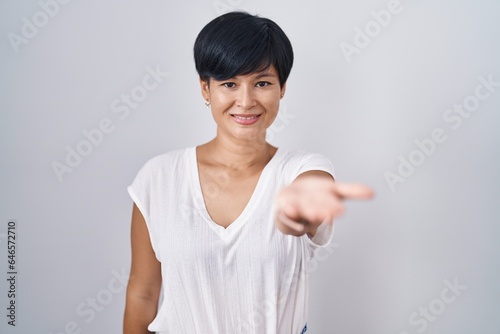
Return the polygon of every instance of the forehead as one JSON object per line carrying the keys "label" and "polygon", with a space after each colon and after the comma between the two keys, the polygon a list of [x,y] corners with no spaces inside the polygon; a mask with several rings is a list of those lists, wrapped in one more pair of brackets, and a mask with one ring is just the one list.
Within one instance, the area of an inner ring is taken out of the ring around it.
{"label": "forehead", "polygon": [[[258,71],[243,75],[237,75],[229,79],[243,80],[246,79],[250,79],[270,78],[274,78],[278,79],[278,74],[276,69],[274,65],[270,65],[269,67],[261,71]],[[213,80],[218,81],[216,80],[212,78]],[[221,80],[219,81],[223,81],[225,80]]]}

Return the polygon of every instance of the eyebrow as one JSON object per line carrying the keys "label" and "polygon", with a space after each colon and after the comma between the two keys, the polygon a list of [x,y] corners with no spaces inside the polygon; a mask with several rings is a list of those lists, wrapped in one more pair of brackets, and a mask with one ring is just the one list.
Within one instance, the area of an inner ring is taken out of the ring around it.
{"label": "eyebrow", "polygon": [[256,76],[257,80],[258,79],[266,77],[275,77],[277,76],[271,73],[265,72],[267,73],[263,73]]}
{"label": "eyebrow", "polygon": [[[259,79],[267,77],[276,78],[278,78],[278,76],[272,73],[267,72],[263,72],[255,76],[255,79]],[[231,79],[233,78],[229,78],[225,80],[218,80],[214,78],[211,78],[215,81],[218,81],[223,82]],[[238,77],[237,75],[236,77]]]}

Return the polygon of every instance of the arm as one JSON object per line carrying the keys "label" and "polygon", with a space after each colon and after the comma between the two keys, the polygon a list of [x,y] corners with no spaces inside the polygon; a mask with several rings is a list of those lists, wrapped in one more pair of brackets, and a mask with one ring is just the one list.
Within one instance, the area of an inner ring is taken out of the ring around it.
{"label": "arm", "polygon": [[132,212],[131,235],[132,259],[130,276],[127,288],[126,299],[126,303],[123,326],[123,334],[143,334],[150,333],[147,328],[154,318],[156,314],[161,286],[161,268],[160,263],[156,258],[151,243],[146,223],[140,211],[134,203]]}
{"label": "arm", "polygon": [[307,233],[312,238],[323,221],[331,222],[343,213],[343,200],[348,199],[367,199],[373,196],[372,190],[365,185],[345,183],[336,183],[331,175],[323,171],[314,170],[305,172],[301,174],[288,186],[282,189],[277,195],[276,200],[275,222],[279,230],[284,233],[296,236],[301,236]]}

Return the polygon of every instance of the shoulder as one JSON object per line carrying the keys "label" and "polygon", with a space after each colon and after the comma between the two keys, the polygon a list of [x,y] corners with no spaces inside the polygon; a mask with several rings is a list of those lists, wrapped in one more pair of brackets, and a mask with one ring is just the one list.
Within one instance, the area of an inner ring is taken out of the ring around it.
{"label": "shoulder", "polygon": [[193,147],[186,147],[188,148],[176,149],[165,152],[152,157],[145,162],[139,170],[137,174],[137,179],[149,179],[147,180],[156,179],[163,179],[168,176],[172,176],[173,174],[189,170],[187,167]]}
{"label": "shoulder", "polygon": [[161,169],[167,167],[175,167],[177,164],[187,160],[190,156],[189,155],[192,151],[194,147],[185,147],[187,148],[174,149],[154,156],[148,160],[144,165],[148,167],[149,169],[154,170]]}
{"label": "shoulder", "polygon": [[329,158],[324,154],[317,152],[313,152],[300,149],[288,149],[280,148],[281,153],[282,157],[281,161],[286,164],[295,163],[301,164],[300,163],[318,159],[321,160],[329,160]]}
{"label": "shoulder", "polygon": [[286,175],[286,179],[290,181],[294,180],[298,175],[307,171],[321,171],[326,172],[334,177],[334,170],[332,162],[325,154],[317,152],[313,152],[300,149],[283,149],[281,152],[282,157],[280,161],[279,169]]}

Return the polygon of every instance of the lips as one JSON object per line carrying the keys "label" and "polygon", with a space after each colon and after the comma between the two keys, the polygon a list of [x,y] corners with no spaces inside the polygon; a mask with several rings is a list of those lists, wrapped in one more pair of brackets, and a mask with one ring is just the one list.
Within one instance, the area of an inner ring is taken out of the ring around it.
{"label": "lips", "polygon": [[262,114],[231,114],[231,115],[233,119],[236,123],[246,125],[250,125],[256,123],[261,115]]}

